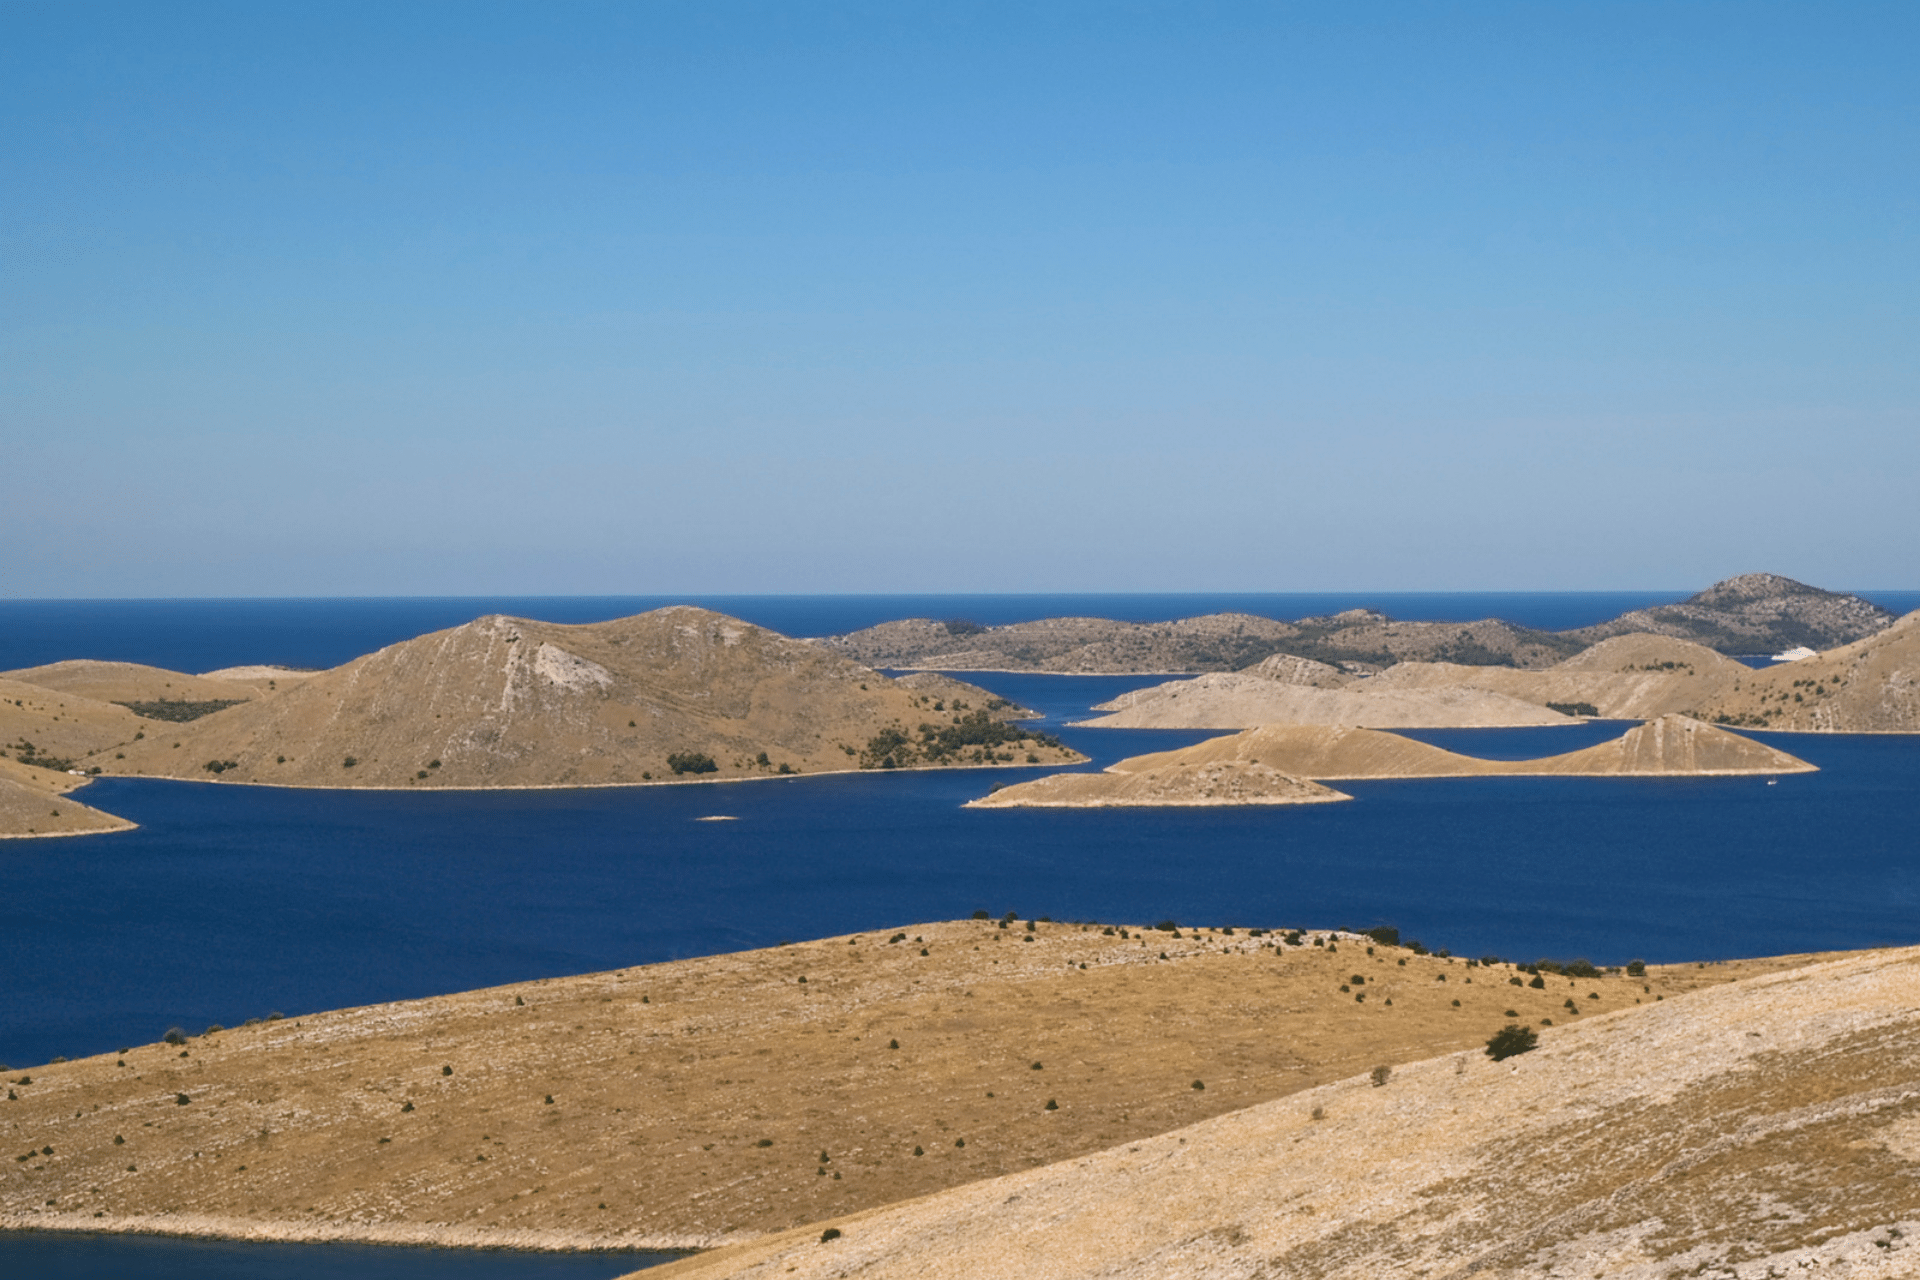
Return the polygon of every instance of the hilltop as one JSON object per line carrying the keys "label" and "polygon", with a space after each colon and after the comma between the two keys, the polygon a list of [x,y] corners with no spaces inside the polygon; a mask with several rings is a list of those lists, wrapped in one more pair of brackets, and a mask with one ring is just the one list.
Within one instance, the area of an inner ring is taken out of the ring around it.
{"label": "hilltop", "polygon": [[1565,634],[1586,643],[1622,634],[1639,631],[1689,640],[1724,653],[1769,654],[1801,646],[1819,651],[1867,638],[1893,623],[1894,614],[1857,596],[1823,590],[1779,575],[1756,573],[1728,578],[1678,604],[1633,611],[1607,622]]}
{"label": "hilltop", "polygon": [[0,1111],[0,1159],[0,1226],[540,1247],[713,1245],[846,1215],[1122,1146],[1369,1071],[1447,1053],[1471,1054],[1512,1018],[1563,1036],[1569,1023],[1670,1005],[1690,991],[1807,963],[1808,957],[1600,972],[1574,964],[1531,971],[1335,931],[1074,924],[1001,918],[922,923],[786,946],[249,1024],[86,1059],[8,1071]]}
{"label": "hilltop", "polygon": [[1920,1045],[1920,950],[1875,953],[1741,982],[1544,1032],[1537,1048],[1499,1062],[1473,1050],[1397,1065],[1138,1141],[879,1210],[838,1218],[645,1273],[673,1280],[745,1276],[949,1278],[1029,1274],[1060,1278],[1268,1277],[1331,1280],[1488,1275],[1514,1280],[1804,1276],[1892,1280],[1920,1269],[1920,1109],[1912,1067]]}
{"label": "hilltop", "polygon": [[1802,645],[1818,650],[1862,639],[1887,627],[1894,616],[1859,597],[1821,590],[1777,575],[1749,574],[1722,581],[1679,604],[1634,611],[1595,626],[1557,633],[1531,629],[1493,618],[1464,623],[1399,621],[1365,608],[1290,622],[1243,614],[1219,614],[1167,622],[1139,623],[1090,618],[1062,618],[986,627],[964,620],[903,619],[816,642],[873,667],[1101,674],[1188,674],[1241,671],[1277,654],[1312,660],[1352,674],[1373,673],[1407,661],[1480,667],[1547,668],[1605,638],[1639,632],[1687,640],[1722,653],[1771,653]]}
{"label": "hilltop", "polygon": [[1326,780],[1516,776],[1715,776],[1813,772],[1816,766],[1733,733],[1682,716],[1668,715],[1630,729],[1616,739],[1568,753],[1530,760],[1488,760],[1467,756],[1386,731],[1339,725],[1267,725],[1170,751],[1127,758],[1098,773],[1064,773],[1004,787],[970,803],[972,807],[1072,807],[1222,805],[1301,803],[1349,798],[1314,783]]}

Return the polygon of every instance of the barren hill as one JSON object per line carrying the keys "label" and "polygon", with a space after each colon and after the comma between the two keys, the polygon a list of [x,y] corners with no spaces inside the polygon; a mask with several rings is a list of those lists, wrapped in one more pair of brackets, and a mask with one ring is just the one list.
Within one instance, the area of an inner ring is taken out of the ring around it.
{"label": "barren hill", "polygon": [[1133,757],[1110,766],[1112,773],[1138,773],[1180,766],[1193,768],[1225,761],[1251,760],[1292,776],[1320,780],[1453,776],[1771,774],[1814,771],[1814,765],[1716,727],[1675,714],[1634,727],[1615,740],[1578,751],[1532,760],[1485,760],[1456,753],[1389,732],[1346,726],[1272,724],[1170,751]]}
{"label": "barren hill", "polygon": [[0,1097],[0,1164],[0,1226],[540,1247],[708,1245],[843,1215],[1134,1142],[1388,1064],[1477,1049],[1511,1017],[1542,1026],[1655,1007],[1704,986],[1806,963],[1806,958],[1649,968],[1644,976],[1530,974],[1334,934],[1013,921],[942,921],[761,950],[264,1022],[6,1074]]}
{"label": "barren hill", "polygon": [[2,673],[0,677],[98,701],[123,705],[136,704],[234,702],[255,696],[252,681],[228,679],[216,675],[198,676],[140,664],[80,659]]}
{"label": "barren hill", "polygon": [[1772,653],[1799,646],[1822,650],[1857,641],[1884,629],[1895,619],[1890,612],[1856,596],[1823,590],[1777,574],[1753,573],[1724,580],[1678,604],[1633,611],[1607,622],[1565,634],[1588,643],[1616,635],[1642,631],[1694,641],[1723,653]]}
{"label": "barren hill", "polygon": [[1810,658],[1744,673],[1742,678],[1702,701],[1699,713],[1715,722],[1795,731],[1920,733],[1920,614],[1918,610],[1873,636]]}
{"label": "barren hill", "polygon": [[855,768],[1075,761],[1076,753],[1011,726],[986,706],[905,688],[847,659],[707,610],[677,607],[604,623],[571,626],[495,616],[398,644],[167,731],[89,761],[111,772],[308,786],[467,787],[603,785],[685,777],[734,778]]}
{"label": "barren hill", "polygon": [[1385,728],[1473,727],[1564,722],[1564,710],[1620,719],[1641,719],[1698,708],[1751,673],[1744,665],[1692,642],[1646,634],[1630,634],[1604,640],[1544,670],[1447,663],[1402,662],[1371,678],[1354,679],[1318,665],[1278,657],[1241,672],[1210,674],[1133,691],[1094,708],[1111,713],[1083,723],[1108,728],[1239,728],[1278,723],[1354,724]]}
{"label": "barren hill", "polygon": [[[1109,713],[1080,723],[1098,728],[1240,728],[1264,724],[1346,724],[1388,728],[1439,727],[1487,727],[1568,723],[1568,717],[1542,705],[1460,682],[1425,688],[1383,685],[1384,676],[1335,688],[1283,683],[1248,672],[1206,674],[1129,692],[1093,708]],[[1504,668],[1445,668],[1449,671],[1490,671],[1522,676],[1531,674]]]}
{"label": "barren hill", "polygon": [[1100,1152],[685,1260],[645,1274],[671,1280],[729,1277],[911,1277],[915,1280],[1003,1276],[1313,1280],[1493,1276],[1509,1280],[1664,1280],[1700,1276],[1892,1280],[1920,1273],[1920,953],[1906,949],[1762,977],[1545,1032],[1537,1048],[1499,1062],[1475,1051],[1400,1065]]}

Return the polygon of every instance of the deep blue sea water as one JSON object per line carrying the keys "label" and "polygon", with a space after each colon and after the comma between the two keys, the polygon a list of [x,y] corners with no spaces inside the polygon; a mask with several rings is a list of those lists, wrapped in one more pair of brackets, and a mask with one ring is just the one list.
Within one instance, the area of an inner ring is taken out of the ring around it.
{"label": "deep blue sea water", "polygon": [[[83,797],[143,825],[122,835],[0,844],[0,1060],[17,1068],[153,1040],[166,1031],[608,968],[987,910],[1078,919],[1400,927],[1404,933],[1463,954],[1654,961],[1915,942],[1920,930],[1920,738],[1758,735],[1821,766],[1823,772],[1764,780],[1485,779],[1346,783],[1354,803],[1294,809],[1127,811],[963,810],[963,801],[1037,770],[878,774],[615,790],[447,794],[316,792],[128,779],[99,781]],[[255,660],[318,666],[491,608],[563,619],[615,616],[658,601],[0,603],[0,668],[83,654],[200,670]],[[222,1245],[0,1233],[0,1275],[615,1276],[637,1260],[313,1246]],[[994,621],[1078,611],[1148,619],[1229,607],[1293,616],[1364,603],[1419,617],[1402,602],[1357,595],[1281,609],[1271,597],[832,599],[732,601],[729,611],[794,632],[823,632],[909,614]],[[1101,763],[1207,734],[1059,728],[1139,679],[995,675],[972,678],[1047,715],[1050,726]],[[1620,731],[1616,724],[1433,732],[1418,736],[1474,754],[1527,755],[1577,748]],[[1650,600],[1453,597],[1447,617],[1505,616],[1539,625],[1576,625]]]}

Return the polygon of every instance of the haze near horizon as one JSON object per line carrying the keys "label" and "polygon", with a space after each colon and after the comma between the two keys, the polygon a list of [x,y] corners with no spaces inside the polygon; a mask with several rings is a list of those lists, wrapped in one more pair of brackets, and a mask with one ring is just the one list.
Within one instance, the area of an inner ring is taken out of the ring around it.
{"label": "haze near horizon", "polygon": [[0,24],[0,438],[6,461],[1,597],[940,592],[1686,589],[1760,568],[1831,588],[1910,587],[1920,517],[1915,235],[1920,95],[1910,71],[1920,17],[1902,5],[1067,5],[936,10],[841,4],[203,4],[17,3]]}

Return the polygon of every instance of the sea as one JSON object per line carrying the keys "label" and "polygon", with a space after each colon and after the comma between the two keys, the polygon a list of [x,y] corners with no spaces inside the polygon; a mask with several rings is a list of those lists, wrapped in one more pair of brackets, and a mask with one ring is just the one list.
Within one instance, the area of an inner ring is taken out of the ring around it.
{"label": "sea", "polygon": [[[157,1040],[167,1032],[668,960],[988,911],[1067,920],[1363,928],[1384,924],[1457,955],[1662,962],[1916,943],[1920,929],[1920,736],[1754,734],[1821,767],[1819,773],[1732,779],[1502,778],[1341,783],[1354,803],[1294,808],[1106,811],[966,810],[964,801],[1043,770],[896,772],[634,788],[476,793],[321,792],[140,779],[100,779],[82,797],[141,826],[107,836],[0,842],[0,1061],[15,1070]],[[1155,620],[1231,610],[1289,619],[1369,606],[1403,619],[1463,621],[1492,616],[1548,630],[1581,626],[1684,593],[789,596],[0,602],[0,671],[80,656],[200,671],[253,663],[326,668],[386,644],[490,613],[587,623],[677,602],[704,605],[793,636],[827,635],[906,616],[997,623],[1066,615]],[[97,1277],[613,1277],[666,1255],[278,1245],[0,1231],[0,1276]],[[959,673],[1042,714],[1042,726],[1102,764],[1203,739],[1207,733],[1074,728],[1095,704],[1151,679]],[[1471,754],[1517,757],[1571,750],[1618,734],[1625,724],[1589,723],[1547,728],[1423,731],[1416,737]],[[1920,607],[1917,591],[1861,592],[1898,613]]]}

